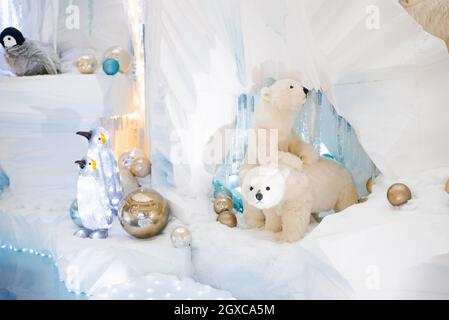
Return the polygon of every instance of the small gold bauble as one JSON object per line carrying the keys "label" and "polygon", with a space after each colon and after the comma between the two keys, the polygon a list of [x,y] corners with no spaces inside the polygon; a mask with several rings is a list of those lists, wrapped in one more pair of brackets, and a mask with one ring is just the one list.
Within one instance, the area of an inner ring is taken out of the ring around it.
{"label": "small gold bauble", "polygon": [[76,66],[80,73],[85,74],[94,74],[98,66],[97,58],[93,55],[84,55],[77,60],[76,65]]}
{"label": "small gold bauble", "polygon": [[373,191],[374,181],[372,177],[370,178],[369,178],[366,184],[366,189],[370,195]]}
{"label": "small gold bauble", "polygon": [[214,203],[214,209],[217,214],[220,214],[227,211],[232,211],[233,209],[233,203],[231,199],[227,197],[220,197],[216,199]]}
{"label": "small gold bauble", "polygon": [[121,224],[126,232],[135,237],[141,239],[145,239],[153,237],[161,233],[167,225],[169,216],[169,210],[167,202],[159,193],[151,189],[144,188],[140,188],[129,193],[121,203],[119,207],[119,217]]}
{"label": "small gold bauble", "polygon": [[449,195],[449,180],[448,180],[445,186],[445,190]]}
{"label": "small gold bauble", "polygon": [[133,160],[130,170],[133,175],[140,178],[144,178],[151,174],[151,161],[144,157],[140,157]]}
{"label": "small gold bauble", "polygon": [[132,61],[130,54],[124,49],[119,46],[115,46],[110,48],[105,52],[103,61],[109,59],[114,59],[118,61],[120,66],[120,71],[121,73],[125,73],[129,71],[131,67],[131,59]]}
{"label": "small gold bauble", "polygon": [[397,183],[397,184],[392,185],[388,190],[387,194],[388,200],[393,206],[401,206],[405,204],[410,200],[412,199],[412,195],[411,191],[407,185],[401,183]]}
{"label": "small gold bauble", "polygon": [[235,214],[231,212],[227,211],[228,212],[223,212],[220,214],[219,215],[217,221],[218,221],[222,224],[227,226],[231,228],[233,228],[237,227],[238,221],[237,223],[237,218]]}

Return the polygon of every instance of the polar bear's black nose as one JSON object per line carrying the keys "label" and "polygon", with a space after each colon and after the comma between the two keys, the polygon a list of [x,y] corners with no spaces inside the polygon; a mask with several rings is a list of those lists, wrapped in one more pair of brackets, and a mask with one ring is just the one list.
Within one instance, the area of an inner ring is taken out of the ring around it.
{"label": "polar bear's black nose", "polygon": [[310,91],[310,90],[304,87],[303,86],[303,90],[306,96],[307,96]]}
{"label": "polar bear's black nose", "polygon": [[259,201],[263,200],[263,194],[259,192],[256,194],[256,199]]}

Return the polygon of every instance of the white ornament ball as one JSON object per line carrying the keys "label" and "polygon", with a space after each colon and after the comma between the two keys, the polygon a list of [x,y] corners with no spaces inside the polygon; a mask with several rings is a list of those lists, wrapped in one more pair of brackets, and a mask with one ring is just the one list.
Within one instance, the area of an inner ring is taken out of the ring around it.
{"label": "white ornament ball", "polygon": [[119,160],[119,166],[121,169],[130,170],[134,160],[138,158],[145,157],[145,153],[140,150],[136,149],[122,154]]}
{"label": "white ornament ball", "polygon": [[128,51],[119,46],[109,48],[105,53],[104,56],[104,60],[111,59],[117,60],[119,62],[120,70],[121,73],[125,73],[129,71],[131,67],[132,58]]}
{"label": "white ornament ball", "polygon": [[175,248],[183,248],[187,247],[191,245],[192,237],[191,233],[187,228],[183,227],[179,227],[174,229],[171,235],[171,239],[172,243]]}

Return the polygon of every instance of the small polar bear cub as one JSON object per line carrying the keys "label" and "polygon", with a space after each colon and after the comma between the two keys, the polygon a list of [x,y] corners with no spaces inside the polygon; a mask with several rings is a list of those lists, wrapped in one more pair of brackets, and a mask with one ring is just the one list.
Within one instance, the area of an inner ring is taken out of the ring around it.
{"label": "small polar bear cub", "polygon": [[276,233],[281,232],[280,241],[294,242],[304,237],[310,220],[312,205],[312,199],[309,186],[308,177],[302,173],[303,168],[303,164],[299,157],[286,152],[279,152],[279,160],[278,164],[266,164],[243,170],[241,174],[242,182],[242,193],[245,210],[245,220],[249,228],[258,228],[265,227],[265,229]]}
{"label": "small polar bear cub", "polygon": [[267,210],[276,206],[281,203],[286,192],[286,181],[290,173],[288,169],[281,170],[274,166],[259,166],[249,171],[245,178],[243,185],[243,196],[248,203],[254,207],[261,210]]}
{"label": "small polar bear cub", "polygon": [[268,164],[255,167],[246,173],[242,186],[243,194],[244,199],[252,206],[261,210],[267,210],[279,205],[283,200],[287,190],[287,180],[289,177],[292,169],[302,171],[303,165],[302,161],[296,156],[286,153],[280,152],[279,165]]}

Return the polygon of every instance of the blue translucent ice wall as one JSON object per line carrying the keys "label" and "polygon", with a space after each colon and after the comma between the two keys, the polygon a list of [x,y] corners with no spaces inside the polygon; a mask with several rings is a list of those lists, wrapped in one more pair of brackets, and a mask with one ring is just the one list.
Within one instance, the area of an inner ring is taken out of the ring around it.
{"label": "blue translucent ice wall", "polygon": [[[351,126],[345,119],[338,115],[331,103],[322,93],[313,91],[310,95],[307,103],[301,111],[296,122],[294,130],[303,140],[313,145],[316,151],[324,157],[334,159],[350,170],[357,185],[359,196],[367,196],[366,181],[377,174],[377,168],[368,156],[359,142],[355,132]],[[233,139],[231,150],[224,165],[220,167],[213,182],[215,197],[222,192],[233,197],[235,210],[243,212],[239,176],[239,169],[245,158],[248,139],[245,129],[251,129],[252,125],[255,103],[258,98],[242,95],[238,102],[238,112],[236,133]]]}
{"label": "blue translucent ice wall", "polygon": [[0,194],[4,192],[4,190],[10,186],[10,181],[8,177],[4,171],[3,170],[1,166],[0,167]]}
{"label": "blue translucent ice wall", "polygon": [[235,209],[238,211],[243,212],[243,206],[241,198],[241,192],[239,175],[240,167],[245,160],[246,156],[248,141],[247,129],[253,127],[253,119],[255,104],[255,98],[247,95],[241,95],[238,99],[238,108],[235,133],[232,138],[232,145],[230,149],[231,150],[225,159],[225,163],[220,167],[213,181],[214,195],[216,198],[220,193],[224,193],[232,197]]}
{"label": "blue translucent ice wall", "polygon": [[295,132],[305,141],[313,145],[316,151],[322,155],[336,160],[350,170],[356,183],[359,194],[362,197],[367,195],[366,183],[369,178],[377,175],[378,171],[376,167],[362,147],[353,128],[345,119],[338,115],[335,109],[324,94],[320,92],[312,92],[306,105],[298,117],[295,127]]}

